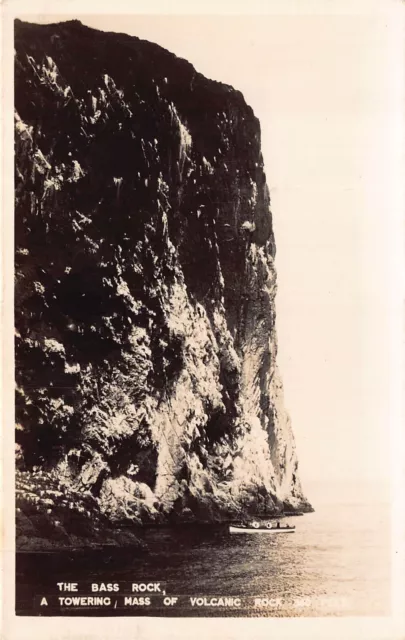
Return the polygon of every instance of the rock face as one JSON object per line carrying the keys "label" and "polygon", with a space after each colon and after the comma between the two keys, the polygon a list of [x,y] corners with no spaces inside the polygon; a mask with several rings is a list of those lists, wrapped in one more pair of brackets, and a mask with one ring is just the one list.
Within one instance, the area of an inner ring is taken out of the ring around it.
{"label": "rock face", "polygon": [[291,425],[283,404],[282,386],[276,365],[275,298],[276,290],[275,249],[268,193],[260,148],[260,124],[241,94],[232,87],[205,79],[190,64],[154,44],[129,36],[98,32],[74,21],[44,27],[16,21],[15,103],[16,109],[16,402],[19,467],[34,479],[39,470],[58,478],[59,490],[89,497],[108,521],[164,520],[168,518],[216,519],[261,509],[310,508],[301,491]]}

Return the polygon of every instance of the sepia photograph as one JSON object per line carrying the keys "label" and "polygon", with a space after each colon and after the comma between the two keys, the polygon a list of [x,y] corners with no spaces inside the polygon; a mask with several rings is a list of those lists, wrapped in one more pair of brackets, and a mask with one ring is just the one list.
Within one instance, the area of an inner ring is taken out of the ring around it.
{"label": "sepia photograph", "polygon": [[317,2],[318,12],[213,13],[115,12],[113,4],[101,10],[55,13],[56,4],[48,3],[48,11],[12,15],[14,137],[12,234],[14,383],[15,459],[12,464],[15,523],[13,551],[15,598],[12,614],[18,618],[53,618],[54,639],[61,637],[65,619],[85,617],[100,625],[109,618],[200,619],[258,620],[370,618],[389,621],[394,615],[402,555],[397,493],[402,478],[395,399],[395,333],[403,306],[394,282],[401,171],[401,66],[395,67],[402,27],[392,12],[330,12],[330,2]]}

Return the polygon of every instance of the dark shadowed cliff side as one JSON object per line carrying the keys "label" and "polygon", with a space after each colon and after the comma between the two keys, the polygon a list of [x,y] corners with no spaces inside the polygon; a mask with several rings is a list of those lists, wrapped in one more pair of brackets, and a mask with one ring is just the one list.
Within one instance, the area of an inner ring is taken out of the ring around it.
{"label": "dark shadowed cliff side", "polygon": [[112,524],[177,519],[217,520],[248,512],[310,508],[301,491],[292,433],[276,364],[274,237],[260,142],[260,125],[241,93],[226,85],[205,79],[190,64],[155,45],[129,36],[95,31],[75,21],[42,27],[17,21],[15,42],[16,172],[16,400],[19,519],[27,527],[35,526],[38,539],[58,530],[69,545],[72,513],[90,540],[95,532],[89,521],[97,524],[99,536]]}

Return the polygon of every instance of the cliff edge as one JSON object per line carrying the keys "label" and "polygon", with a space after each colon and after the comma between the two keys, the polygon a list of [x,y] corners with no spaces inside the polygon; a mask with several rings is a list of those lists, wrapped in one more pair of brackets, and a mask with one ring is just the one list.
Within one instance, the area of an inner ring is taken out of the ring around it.
{"label": "cliff edge", "polygon": [[282,384],[277,370],[275,249],[269,198],[260,146],[260,124],[240,92],[202,76],[188,63],[154,44],[124,35],[95,31],[76,21],[42,26],[15,21],[16,256],[16,436],[20,518],[41,510],[50,528],[67,524],[73,512],[109,523],[179,520],[220,520],[241,514],[311,508],[302,493],[291,425],[283,403]]}

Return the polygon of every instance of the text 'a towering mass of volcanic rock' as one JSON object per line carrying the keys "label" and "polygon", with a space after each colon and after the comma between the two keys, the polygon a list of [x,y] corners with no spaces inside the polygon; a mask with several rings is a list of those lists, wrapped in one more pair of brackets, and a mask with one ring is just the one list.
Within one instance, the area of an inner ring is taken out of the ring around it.
{"label": "text 'a towering mass of volcanic rock'", "polygon": [[[275,298],[276,291],[275,250],[268,192],[261,153],[259,123],[241,93],[226,85],[206,79],[188,63],[156,45],[127,35],[98,32],[76,21],[42,26],[17,21],[15,42],[16,170],[16,401],[19,509],[22,526],[34,527],[39,538],[57,525],[68,536],[73,513],[89,538],[111,523],[180,520],[216,520],[247,512],[310,508],[300,489],[293,435],[283,402],[282,386],[276,365]],[[86,529],[89,516],[95,527]]]}

